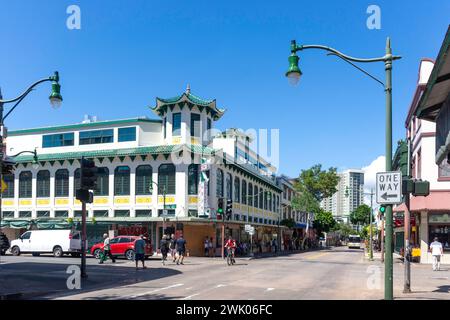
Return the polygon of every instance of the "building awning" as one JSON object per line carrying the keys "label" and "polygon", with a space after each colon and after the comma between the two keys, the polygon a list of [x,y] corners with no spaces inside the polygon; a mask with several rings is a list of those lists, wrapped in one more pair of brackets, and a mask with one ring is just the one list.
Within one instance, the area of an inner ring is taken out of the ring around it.
{"label": "building awning", "polygon": [[[411,197],[410,204],[410,211],[450,211],[450,191],[435,191],[437,190],[430,192],[429,196],[425,197]],[[392,210],[395,212],[405,212],[406,208],[404,203],[398,206]]]}

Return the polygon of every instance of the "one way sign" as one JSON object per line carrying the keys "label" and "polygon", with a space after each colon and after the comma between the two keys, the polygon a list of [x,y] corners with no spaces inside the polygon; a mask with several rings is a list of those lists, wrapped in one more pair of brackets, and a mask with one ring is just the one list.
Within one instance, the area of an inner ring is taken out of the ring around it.
{"label": "one way sign", "polygon": [[381,172],[377,173],[376,182],[376,200],[378,204],[398,204],[402,202],[402,173],[399,171],[395,171],[391,172]]}

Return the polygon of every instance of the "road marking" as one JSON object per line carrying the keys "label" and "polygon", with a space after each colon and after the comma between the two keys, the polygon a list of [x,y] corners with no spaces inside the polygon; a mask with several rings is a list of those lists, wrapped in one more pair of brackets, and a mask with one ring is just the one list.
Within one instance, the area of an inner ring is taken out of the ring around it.
{"label": "road marking", "polygon": [[306,259],[311,259],[309,260],[321,257],[330,254],[326,252],[327,253],[322,253],[306,257]]}
{"label": "road marking", "polygon": [[274,290],[276,288],[268,288],[265,290],[266,292]]}
{"label": "road marking", "polygon": [[131,297],[129,298],[134,298],[138,297],[157,292],[164,290],[181,286],[185,285],[183,284],[177,284],[166,287],[160,288],[150,291],[136,295],[129,296]]}
{"label": "road marking", "polygon": [[204,293],[208,292],[217,288],[224,287],[228,286],[224,284],[219,284],[213,287],[213,288],[202,291],[199,292],[188,296],[181,299],[182,300],[186,300],[190,299],[195,296],[197,296]]}

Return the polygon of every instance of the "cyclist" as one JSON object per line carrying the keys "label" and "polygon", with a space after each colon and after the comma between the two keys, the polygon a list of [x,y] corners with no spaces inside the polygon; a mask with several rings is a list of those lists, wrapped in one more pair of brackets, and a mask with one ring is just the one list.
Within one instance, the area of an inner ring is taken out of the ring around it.
{"label": "cyclist", "polygon": [[231,235],[230,235],[226,243],[225,242],[225,247],[228,251],[228,255],[229,254],[231,253],[231,257],[233,260],[234,261],[236,245],[236,241],[233,239],[232,239]]}

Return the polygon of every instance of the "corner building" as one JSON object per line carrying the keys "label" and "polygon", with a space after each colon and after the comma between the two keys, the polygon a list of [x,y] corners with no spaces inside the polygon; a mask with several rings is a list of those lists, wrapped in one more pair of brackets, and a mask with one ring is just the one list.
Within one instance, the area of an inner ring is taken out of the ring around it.
{"label": "corner building", "polygon": [[[116,235],[146,233],[152,241],[154,248],[159,248],[159,241],[164,233],[169,234],[184,235],[190,255],[203,255],[203,242],[206,237],[212,238],[218,255],[221,251],[222,228],[239,241],[249,241],[249,235],[243,231],[247,221],[255,227],[254,243],[263,243],[261,250],[266,251],[264,244],[280,233],[279,218],[281,189],[276,185],[275,174],[277,169],[249,148],[250,137],[236,130],[232,130],[213,136],[210,132],[226,110],[216,107],[216,100],[205,100],[193,95],[188,88],[183,94],[169,99],[156,98],[156,105],[150,109],[160,119],[150,119],[145,117],[105,121],[86,121],[76,124],[11,131],[6,140],[6,151],[8,155],[36,149],[38,154],[38,164],[33,163],[32,155],[23,154],[14,159],[17,163],[14,174],[4,175],[7,188],[2,195],[2,230],[13,240],[26,229],[43,228],[80,228],[81,214],[81,203],[74,198],[80,183],[80,160],[82,156],[93,159],[99,169],[93,204],[87,204],[87,225],[89,246],[101,240],[102,233],[110,232]],[[228,221],[218,220],[216,213],[219,198],[233,199],[233,218]]]}

